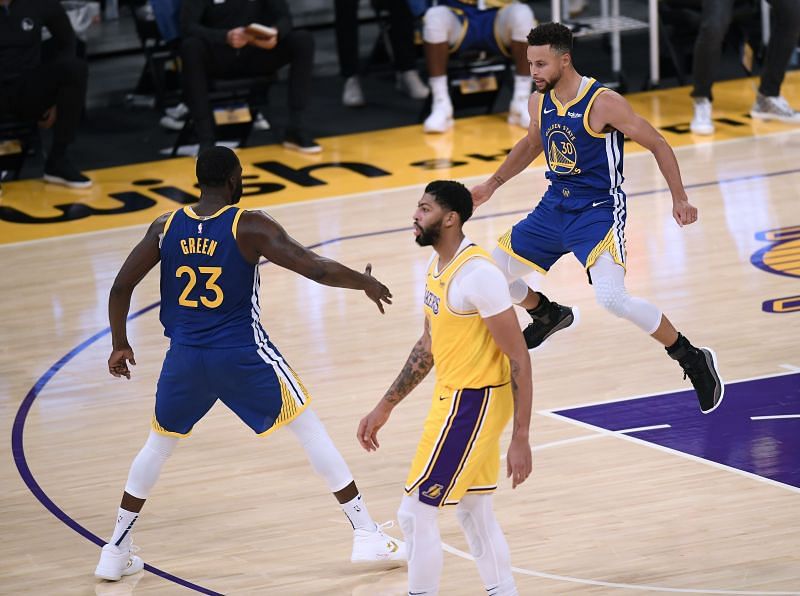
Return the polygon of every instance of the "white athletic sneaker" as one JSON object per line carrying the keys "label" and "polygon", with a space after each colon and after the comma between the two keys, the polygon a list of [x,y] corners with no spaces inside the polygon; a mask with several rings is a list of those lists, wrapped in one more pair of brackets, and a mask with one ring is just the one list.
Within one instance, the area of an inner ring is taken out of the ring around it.
{"label": "white athletic sneaker", "polygon": [[401,91],[413,99],[425,99],[430,95],[430,90],[422,81],[416,70],[409,70],[396,74],[396,83],[397,89]]}
{"label": "white athletic sneaker", "polygon": [[132,575],[142,570],[144,566],[143,560],[134,554],[139,548],[131,545],[128,550],[123,550],[111,544],[106,544],[102,549],[100,559],[96,568],[94,575],[99,578],[114,581],[120,580],[122,576]]}
{"label": "white athletic sneaker", "polygon": [[691,122],[690,127],[691,132],[700,135],[710,135],[714,133],[714,125],[712,119],[712,102],[707,98],[703,98],[699,97],[694,99],[694,116]]}
{"label": "white athletic sneaker", "polygon": [[271,126],[269,122],[263,115],[260,111],[258,113],[257,111],[253,120],[253,128],[256,130],[263,131],[270,130]]}
{"label": "white athletic sneaker", "polygon": [[165,116],[166,115],[173,119],[178,120],[184,120],[188,116],[189,112],[188,106],[184,103],[180,103],[175,106],[164,109]]}
{"label": "white athletic sneaker", "polygon": [[431,112],[424,122],[423,127],[425,133],[443,133],[449,130],[453,125],[453,107],[448,97],[443,100],[438,100],[434,99]]}
{"label": "white athletic sneaker", "polygon": [[365,98],[359,80],[357,76],[353,76],[346,79],[344,86],[342,98],[342,102],[345,107],[361,107],[365,105]]}
{"label": "white athletic sneaker", "polygon": [[764,120],[775,120],[795,124],[800,124],[800,113],[793,109],[783,96],[767,96],[757,93],[756,101],[751,109],[750,114],[752,118]]}
{"label": "white athletic sneaker", "polygon": [[527,130],[530,125],[530,116],[528,108],[528,104],[529,96],[526,96],[513,97],[509,107],[508,123],[510,124],[519,126]]}
{"label": "white athletic sneaker", "polygon": [[350,562],[401,561],[407,561],[407,552],[405,543],[386,534],[383,530],[394,526],[394,522],[390,521],[383,524],[378,524],[374,532],[358,529],[354,531],[353,549]]}

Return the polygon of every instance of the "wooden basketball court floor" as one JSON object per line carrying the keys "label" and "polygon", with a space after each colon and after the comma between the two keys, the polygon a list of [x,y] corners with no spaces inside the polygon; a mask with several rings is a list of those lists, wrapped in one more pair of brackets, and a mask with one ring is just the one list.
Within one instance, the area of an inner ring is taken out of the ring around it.
{"label": "wooden basketball court floor", "polygon": [[[705,140],[686,133],[690,103],[685,89],[630,96],[637,109],[660,126],[676,148],[691,201],[700,208],[700,222],[681,230],[672,219],[670,197],[650,155],[627,146],[629,291],[654,301],[693,342],[715,348],[728,388],[725,405],[711,416],[701,416],[680,370],[650,338],[599,309],[579,264],[568,255],[549,274],[544,289],[553,299],[581,307],[582,322],[532,355],[534,378],[534,474],[514,491],[503,477],[494,503],[508,539],[520,594],[800,594],[800,202],[800,128],[752,122],[745,116],[753,97],[752,80],[717,85],[718,135]],[[134,530],[148,569],[115,585],[92,578],[101,540],[109,535],[130,462],[147,436],[156,379],[166,345],[157,316],[158,278],[152,273],[134,294],[130,335],[138,363],[129,382],[108,376],[107,293],[119,265],[152,219],[192,193],[192,160],[182,159],[94,172],[98,185],[89,193],[59,190],[31,181],[5,185],[0,226],[3,288],[0,292],[0,408],[2,507],[0,511],[0,594],[188,594],[384,595],[405,593],[405,569],[350,565],[351,528],[287,431],[257,439],[225,407],[215,407],[170,459]],[[250,189],[243,207],[266,207],[298,240],[356,268],[369,262],[395,295],[385,317],[357,292],[322,287],[268,264],[262,271],[263,321],[268,332],[314,395],[314,407],[346,458],[376,520],[393,520],[432,387],[430,378],[398,407],[384,431],[378,454],[363,453],[355,439],[356,426],[395,377],[422,328],[423,270],[430,253],[413,242],[410,219],[425,181],[456,177],[471,185],[491,171],[520,133],[495,116],[458,120],[453,134],[424,140],[418,127],[325,140],[322,158],[304,158],[268,146],[240,151]],[[470,237],[486,247],[530,209],[546,187],[539,161],[498,192],[465,227]],[[477,595],[484,592],[452,510],[440,516],[445,553],[442,595]],[[790,76],[783,91],[800,105],[800,76]],[[360,163],[360,171],[320,166],[335,162]],[[132,211],[108,214],[122,203]]]}

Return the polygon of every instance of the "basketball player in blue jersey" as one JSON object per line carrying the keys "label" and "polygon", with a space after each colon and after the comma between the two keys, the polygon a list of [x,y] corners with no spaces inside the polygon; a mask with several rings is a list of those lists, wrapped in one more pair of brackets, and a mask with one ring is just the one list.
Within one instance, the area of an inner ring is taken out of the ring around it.
{"label": "basketball player in blue jersey", "polygon": [[526,168],[543,151],[549,168],[545,175],[551,183],[540,202],[531,213],[500,238],[493,256],[510,284],[512,298],[527,310],[533,321],[523,332],[530,350],[559,330],[570,326],[575,318],[572,309],[551,301],[531,288],[541,287],[541,278],[562,255],[572,252],[586,269],[600,305],[616,316],[627,319],[665,346],[668,355],[679,363],[695,389],[702,412],[709,413],[721,404],[725,388],[717,369],[714,351],[693,346],[652,303],[629,295],[624,286],[626,198],[623,188],[623,141],[626,136],[652,152],[669,187],[673,203],[673,216],[680,227],[697,221],[697,209],[689,203],[674,152],[660,133],[634,112],[625,98],[575,71],[572,61],[572,34],[568,28],[558,23],[547,23],[534,28],[528,36],[528,60],[536,91],[529,100],[531,123],[527,135],[517,143],[497,171],[489,179],[471,190],[475,207],[487,202],[497,188]]}
{"label": "basketball player in blue jersey", "polygon": [[492,495],[497,486],[500,458],[500,437],[513,412],[512,434],[507,456],[507,475],[512,477],[512,489],[526,480],[532,469],[529,429],[532,404],[532,384],[530,360],[505,280],[488,253],[465,237],[461,227],[473,213],[472,198],[468,189],[456,181],[434,181],[426,187],[413,218],[417,244],[435,248],[426,273],[423,331],[396,380],[370,414],[360,421],[357,437],[367,452],[379,448],[377,433],[387,422],[392,411],[436,366],[436,385],[420,441],[407,480],[398,516],[408,549],[408,595],[437,596],[442,568],[442,546],[438,525],[439,509],[445,506],[456,506],[456,515],[466,536],[487,593],[493,596],[518,596],[511,566],[509,547],[492,509]]}
{"label": "basketball player in blue jersey", "polygon": [[235,154],[225,147],[214,147],[201,153],[195,166],[202,197],[196,205],[158,217],[121,267],[110,292],[109,313],[113,347],[108,363],[112,376],[130,378],[129,364],[135,364],[134,354],[127,337],[126,324],[133,289],[160,261],[161,321],[171,342],[165,357],[156,392],[156,400],[151,433],[130,468],[113,535],[103,550],[94,575],[114,581],[143,569],[142,559],[131,553],[131,530],[162,468],[178,443],[219,399],[258,435],[265,435],[286,424],[302,445],[315,471],[323,477],[354,527],[352,561],[405,560],[405,544],[386,535],[370,516],[345,461],[309,405],[310,397],[305,387],[267,335],[259,320],[259,261],[263,258],[324,285],[361,290],[384,312],[383,303],[391,304],[391,292],[371,274],[370,264],[362,274],[312,252],[293,240],[276,221],[263,212],[242,210],[234,206],[242,195],[242,169]]}

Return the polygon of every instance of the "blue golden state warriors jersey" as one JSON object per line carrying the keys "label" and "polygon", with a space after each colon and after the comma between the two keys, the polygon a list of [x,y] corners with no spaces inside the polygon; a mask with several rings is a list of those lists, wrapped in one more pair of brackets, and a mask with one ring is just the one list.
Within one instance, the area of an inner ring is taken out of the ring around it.
{"label": "blue golden state warriors jersey", "polygon": [[259,321],[260,310],[258,301],[259,277],[258,267],[246,261],[239,250],[236,240],[236,230],[242,210],[227,205],[213,215],[206,217],[197,216],[189,206],[174,212],[166,222],[160,245],[161,261],[161,298],[160,319],[167,337],[177,344],[213,348],[231,348],[261,344],[267,337]]}
{"label": "blue golden state warriors jersey", "polygon": [[591,199],[603,195],[616,194],[623,181],[623,146],[624,136],[617,130],[606,133],[598,133],[589,128],[589,114],[592,104],[599,94],[608,90],[593,79],[585,79],[584,84],[575,99],[562,106],[553,91],[543,95],[540,104],[540,126],[542,145],[548,166],[546,176],[551,182],[548,194],[565,199]]}

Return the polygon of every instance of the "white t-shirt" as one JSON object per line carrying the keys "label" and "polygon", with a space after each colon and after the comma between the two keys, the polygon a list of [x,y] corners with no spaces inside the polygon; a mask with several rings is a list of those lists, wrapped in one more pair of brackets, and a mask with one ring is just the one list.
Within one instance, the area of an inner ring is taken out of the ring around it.
{"label": "white t-shirt", "polygon": [[[463,313],[477,310],[482,318],[492,317],[512,307],[512,303],[507,281],[498,267],[492,262],[486,258],[476,257],[468,260],[460,267],[451,280],[448,288],[447,301],[452,311]],[[469,239],[465,238],[457,250],[457,254],[472,243]],[[437,256],[434,252],[432,260]]]}

